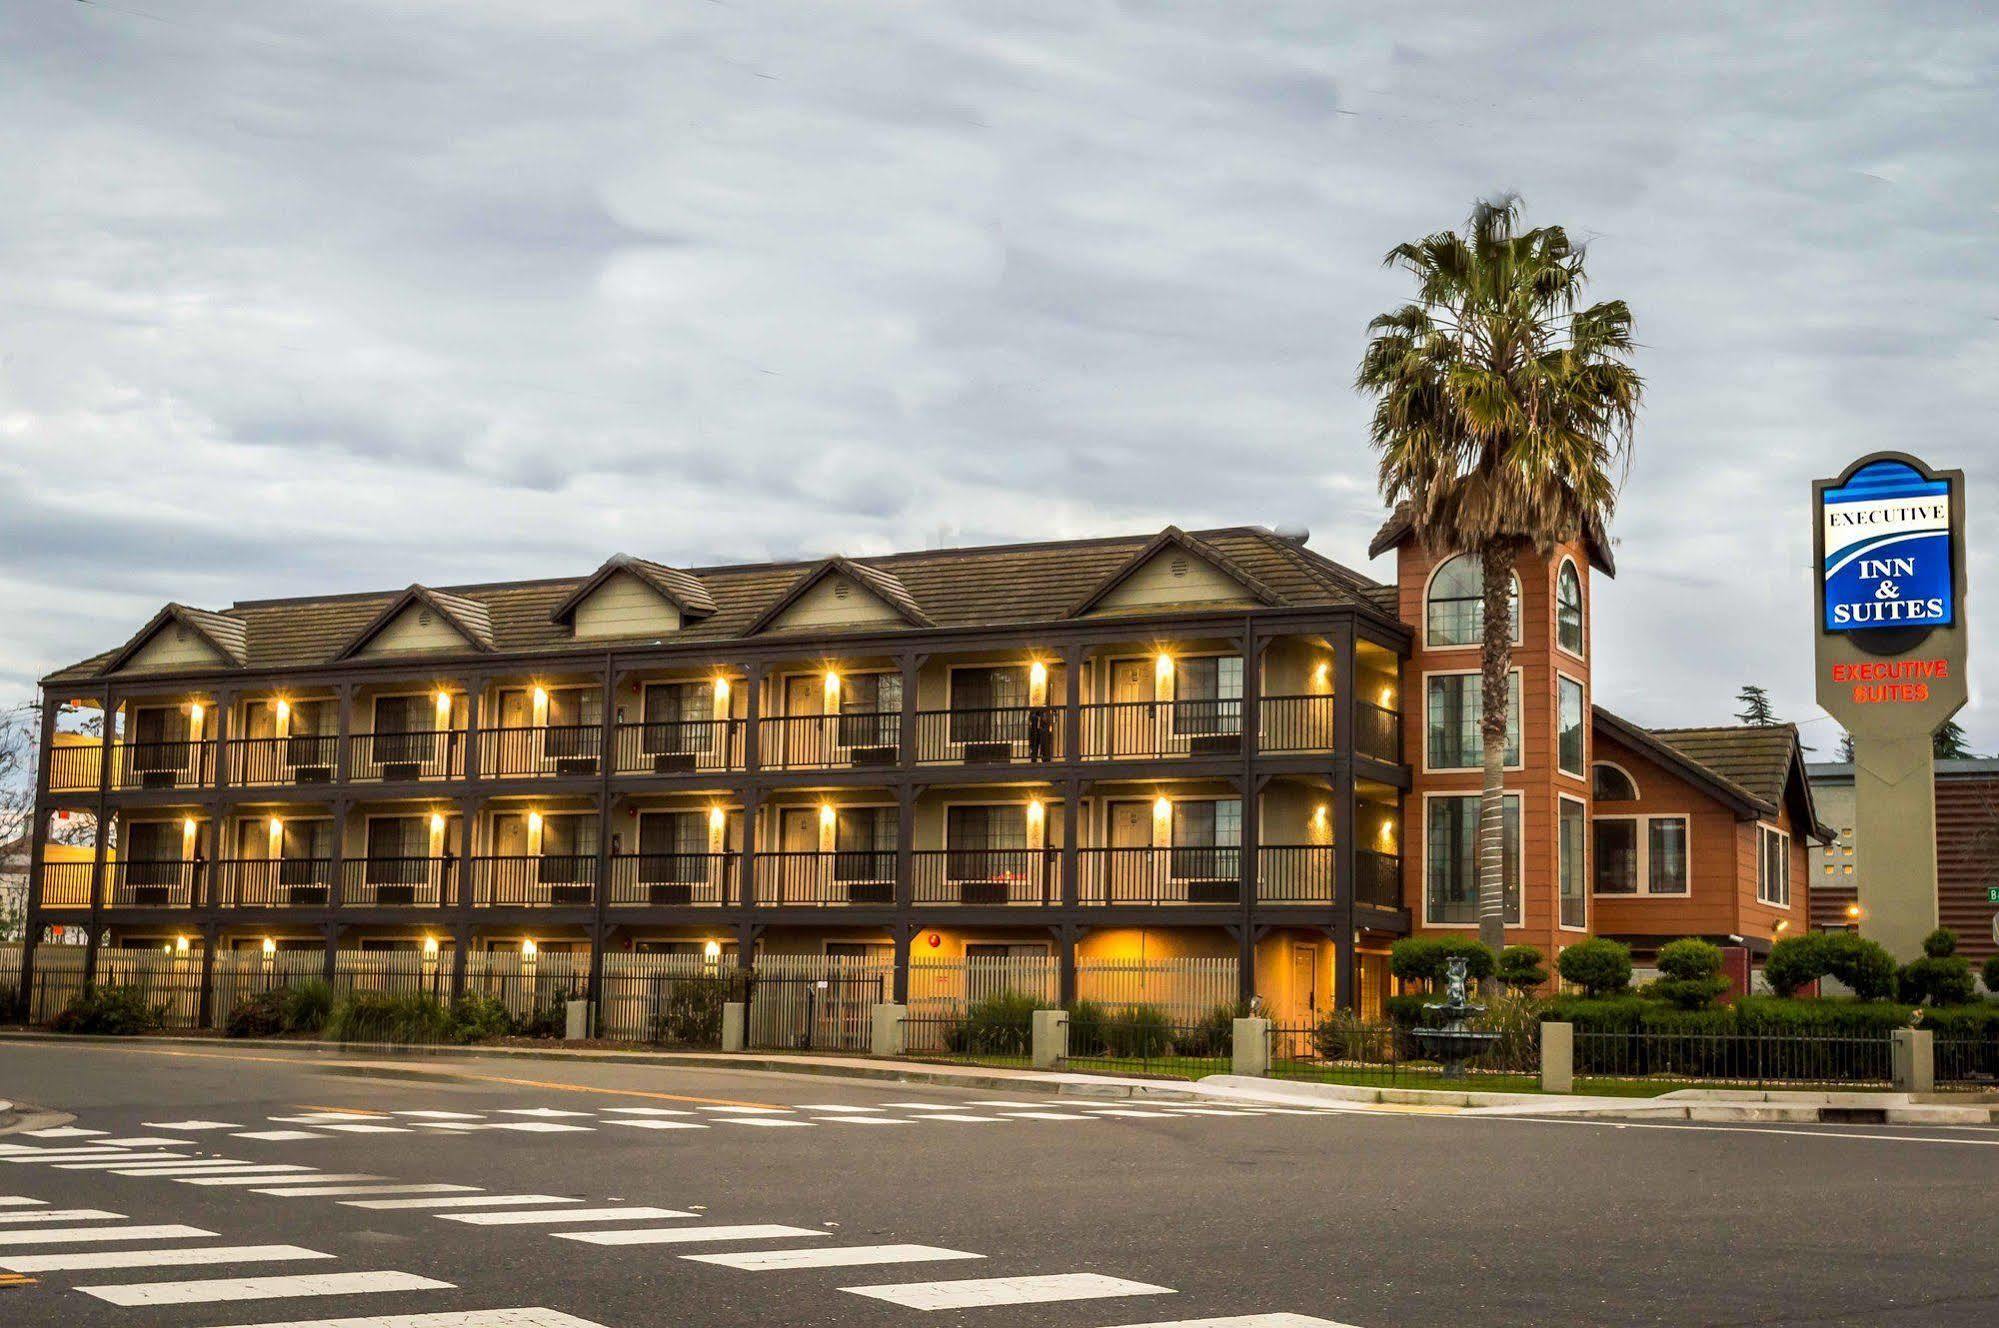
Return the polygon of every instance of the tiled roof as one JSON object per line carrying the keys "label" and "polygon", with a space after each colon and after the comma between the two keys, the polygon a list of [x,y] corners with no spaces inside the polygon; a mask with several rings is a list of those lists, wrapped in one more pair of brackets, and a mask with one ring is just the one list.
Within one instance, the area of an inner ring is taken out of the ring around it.
{"label": "tiled roof", "polygon": [[699,578],[690,573],[626,554],[617,554],[607,561],[591,576],[578,585],[566,599],[551,612],[552,621],[569,624],[577,607],[608,579],[621,572],[632,574],[680,611],[683,619],[705,617],[716,612],[715,600]]}
{"label": "tiled roof", "polygon": [[1781,804],[1799,743],[1796,727],[1786,724],[1649,730],[1653,736],[1707,769],[1742,788],[1773,807]]}
{"label": "tiled roof", "polygon": [[[1376,557],[1412,537],[1415,533],[1413,511],[1409,500],[1404,500],[1396,506],[1369,544],[1369,557]],[[1590,562],[1608,575],[1615,576],[1615,562],[1606,533],[1599,523],[1592,521],[1585,523],[1583,540]]]}
{"label": "tiled roof", "polygon": [[[1133,536],[906,553],[850,561],[870,589],[916,615],[910,621],[944,627],[996,627],[1060,621],[1074,605],[1158,536]],[[240,603],[212,616],[239,625],[245,642],[244,665],[253,669],[301,667],[333,661],[412,592],[399,591]],[[1193,532],[1194,537],[1265,588],[1280,605],[1302,607],[1359,606],[1394,617],[1394,591],[1257,526]],[[574,649],[574,637],[551,617],[591,577],[470,585],[424,592],[490,649],[509,654]],[[711,598],[715,610],[673,633],[674,642],[721,642],[739,639],[806,575],[824,565],[818,562],[661,569],[692,580]],[[52,684],[96,678],[109,653],[50,674]]]}

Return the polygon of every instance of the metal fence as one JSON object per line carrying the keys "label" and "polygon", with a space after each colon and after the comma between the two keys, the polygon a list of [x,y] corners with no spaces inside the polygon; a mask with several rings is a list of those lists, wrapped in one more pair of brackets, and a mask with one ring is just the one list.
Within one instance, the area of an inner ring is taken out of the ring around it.
{"label": "metal fence", "polygon": [[800,956],[767,956],[757,960],[749,1002],[747,1035],[750,1047],[765,1049],[864,1052],[870,1047],[874,1005],[887,1002],[892,990],[893,964],[885,959],[808,955]]}
{"label": "metal fence", "polygon": [[452,963],[448,955],[417,950],[341,951],[335,955],[334,986],[337,995],[345,996],[357,991],[378,992],[393,995],[426,994],[449,1000],[452,981]]}
{"label": "metal fence", "polygon": [[1234,1007],[1240,998],[1239,961],[1235,957],[1150,960],[1084,960],[1077,963],[1077,1002],[1123,1007],[1144,1005],[1159,1009],[1171,1023],[1195,1024],[1211,1015],[1219,1007]]}
{"label": "metal fence", "polygon": [[1026,1065],[1030,1058],[1032,1010],[1057,1006],[1059,994],[1059,966],[1051,955],[1023,955],[966,958],[953,960],[912,958],[903,1044],[906,1055],[1006,1064]]}
{"label": "metal fence", "polygon": [[1967,1034],[1946,1036],[1938,1034],[1934,1041],[1936,1088],[1949,1091],[1989,1089],[1999,1088],[1999,1036]]}
{"label": "metal fence", "polygon": [[[144,1004],[161,1010],[166,1028],[193,1029],[200,1026],[203,955],[198,948],[185,953],[154,949],[137,950],[105,949],[99,953],[94,985],[100,988],[122,987],[136,990]],[[38,966],[42,951],[37,949]]]}
{"label": "metal fence", "polygon": [[722,1005],[728,1001],[745,999],[750,979],[734,966],[699,955],[635,953],[606,953],[603,962],[599,1025],[600,1035],[611,1038],[642,1039],[664,1046],[716,1050],[721,1046]]}
{"label": "metal fence", "polygon": [[[497,1000],[514,1020],[553,1019],[559,1029],[566,1001],[583,998],[588,989],[590,960],[588,952],[540,951],[528,955],[516,950],[467,952],[464,992]],[[447,972],[442,995],[449,998],[450,978]]]}
{"label": "metal fence", "polygon": [[1069,1012],[1068,1053],[1063,1068],[1117,1074],[1194,1078],[1231,1072],[1233,1047],[1233,1011],[1225,1009],[1198,1021],[1178,1020],[1154,1005],[1094,1006],[1080,1004]]}
{"label": "metal fence", "polygon": [[267,992],[324,980],[325,952],[320,949],[277,950],[267,956],[259,949],[219,950],[215,956],[212,977],[212,1023],[215,1028],[226,1028],[230,1016],[239,1004]]}
{"label": "metal fence", "polygon": [[1456,1087],[1486,1090],[1532,1088],[1539,1072],[1538,1024],[1487,1030],[1497,1034],[1490,1046],[1463,1061],[1460,1078],[1446,1078],[1446,1068],[1426,1050],[1410,1029],[1390,1022],[1336,1014],[1312,1024],[1273,1024],[1270,1030],[1269,1073],[1272,1077],[1369,1086]]}
{"label": "metal fence", "polygon": [[1884,1087],[1892,1085],[1892,1039],[1885,1034],[1866,1036],[1693,1033],[1653,1030],[1598,1032],[1576,1031],[1574,1070],[1580,1086],[1584,1080],[1691,1080],[1706,1085],[1765,1087],[1805,1087],[1809,1086]]}

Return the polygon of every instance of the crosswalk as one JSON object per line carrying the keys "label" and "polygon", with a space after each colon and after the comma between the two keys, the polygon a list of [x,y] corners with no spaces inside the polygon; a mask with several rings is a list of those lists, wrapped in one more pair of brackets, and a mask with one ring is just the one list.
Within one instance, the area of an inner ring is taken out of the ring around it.
{"label": "crosswalk", "polygon": [[[542,1238],[604,1252],[606,1275],[630,1274],[632,1259],[669,1259],[724,1274],[794,1279],[842,1270],[870,1270],[877,1276],[831,1289],[901,1311],[922,1313],[1176,1296],[1176,1288],[1089,1270],[880,1281],[884,1270],[955,1266],[964,1274],[993,1256],[981,1251],[910,1242],[842,1243],[830,1222],[818,1228],[764,1220],[751,1213],[711,1219],[700,1204],[678,1208],[537,1193],[495,1193],[469,1185],[196,1154],[201,1144],[248,1133],[225,1121],[147,1122],[149,1131],[187,1130],[190,1142],[162,1156],[157,1135],[127,1136],[114,1144],[107,1133],[74,1126],[25,1142],[0,1141],[0,1160],[21,1167],[76,1168],[81,1150],[97,1175],[240,1187],[251,1194],[490,1230],[509,1239]],[[233,1244],[205,1227],[133,1219],[107,1209],[56,1206],[31,1195],[0,1195],[0,1272],[79,1278],[70,1290],[116,1307],[185,1306],[261,1300],[309,1303],[360,1297],[455,1290],[454,1284],[403,1270],[333,1268],[338,1255],[284,1243]],[[916,1124],[960,1118],[998,1121],[1053,1116],[1030,1103],[995,1100],[961,1106],[931,1103],[823,1104],[788,1107],[609,1108],[594,1114],[555,1108],[501,1108],[502,1123],[589,1129],[618,1125]],[[605,1328],[551,1309],[522,1307],[290,1319],[228,1328]],[[1284,1312],[1115,1324],[1109,1328],[1348,1328],[1322,1318]],[[380,1119],[453,1127],[489,1123],[487,1113],[377,1113]],[[101,1274],[209,1268],[227,1276],[131,1280]],[[314,1117],[354,1115],[323,1110]]]}

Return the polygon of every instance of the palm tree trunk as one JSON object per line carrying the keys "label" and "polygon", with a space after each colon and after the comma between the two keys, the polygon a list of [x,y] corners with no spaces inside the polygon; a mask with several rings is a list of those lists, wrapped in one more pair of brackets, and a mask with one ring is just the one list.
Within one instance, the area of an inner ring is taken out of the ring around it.
{"label": "palm tree trunk", "polygon": [[1506,746],[1510,704],[1511,640],[1513,629],[1510,606],[1513,564],[1518,552],[1517,541],[1496,538],[1481,549],[1484,606],[1481,663],[1483,785],[1481,795],[1478,843],[1479,939],[1497,955],[1505,943],[1505,854],[1504,789]]}

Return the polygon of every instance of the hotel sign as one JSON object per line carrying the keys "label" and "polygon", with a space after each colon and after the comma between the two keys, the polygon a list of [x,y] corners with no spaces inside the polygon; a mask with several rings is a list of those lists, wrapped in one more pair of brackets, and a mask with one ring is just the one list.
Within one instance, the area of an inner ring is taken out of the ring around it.
{"label": "hotel sign", "polygon": [[1955,551],[1950,480],[1932,478],[1907,461],[1884,458],[1865,462],[1842,482],[1819,491],[1824,630],[1839,632],[1867,631],[1881,628],[1950,626],[1955,613]]}

